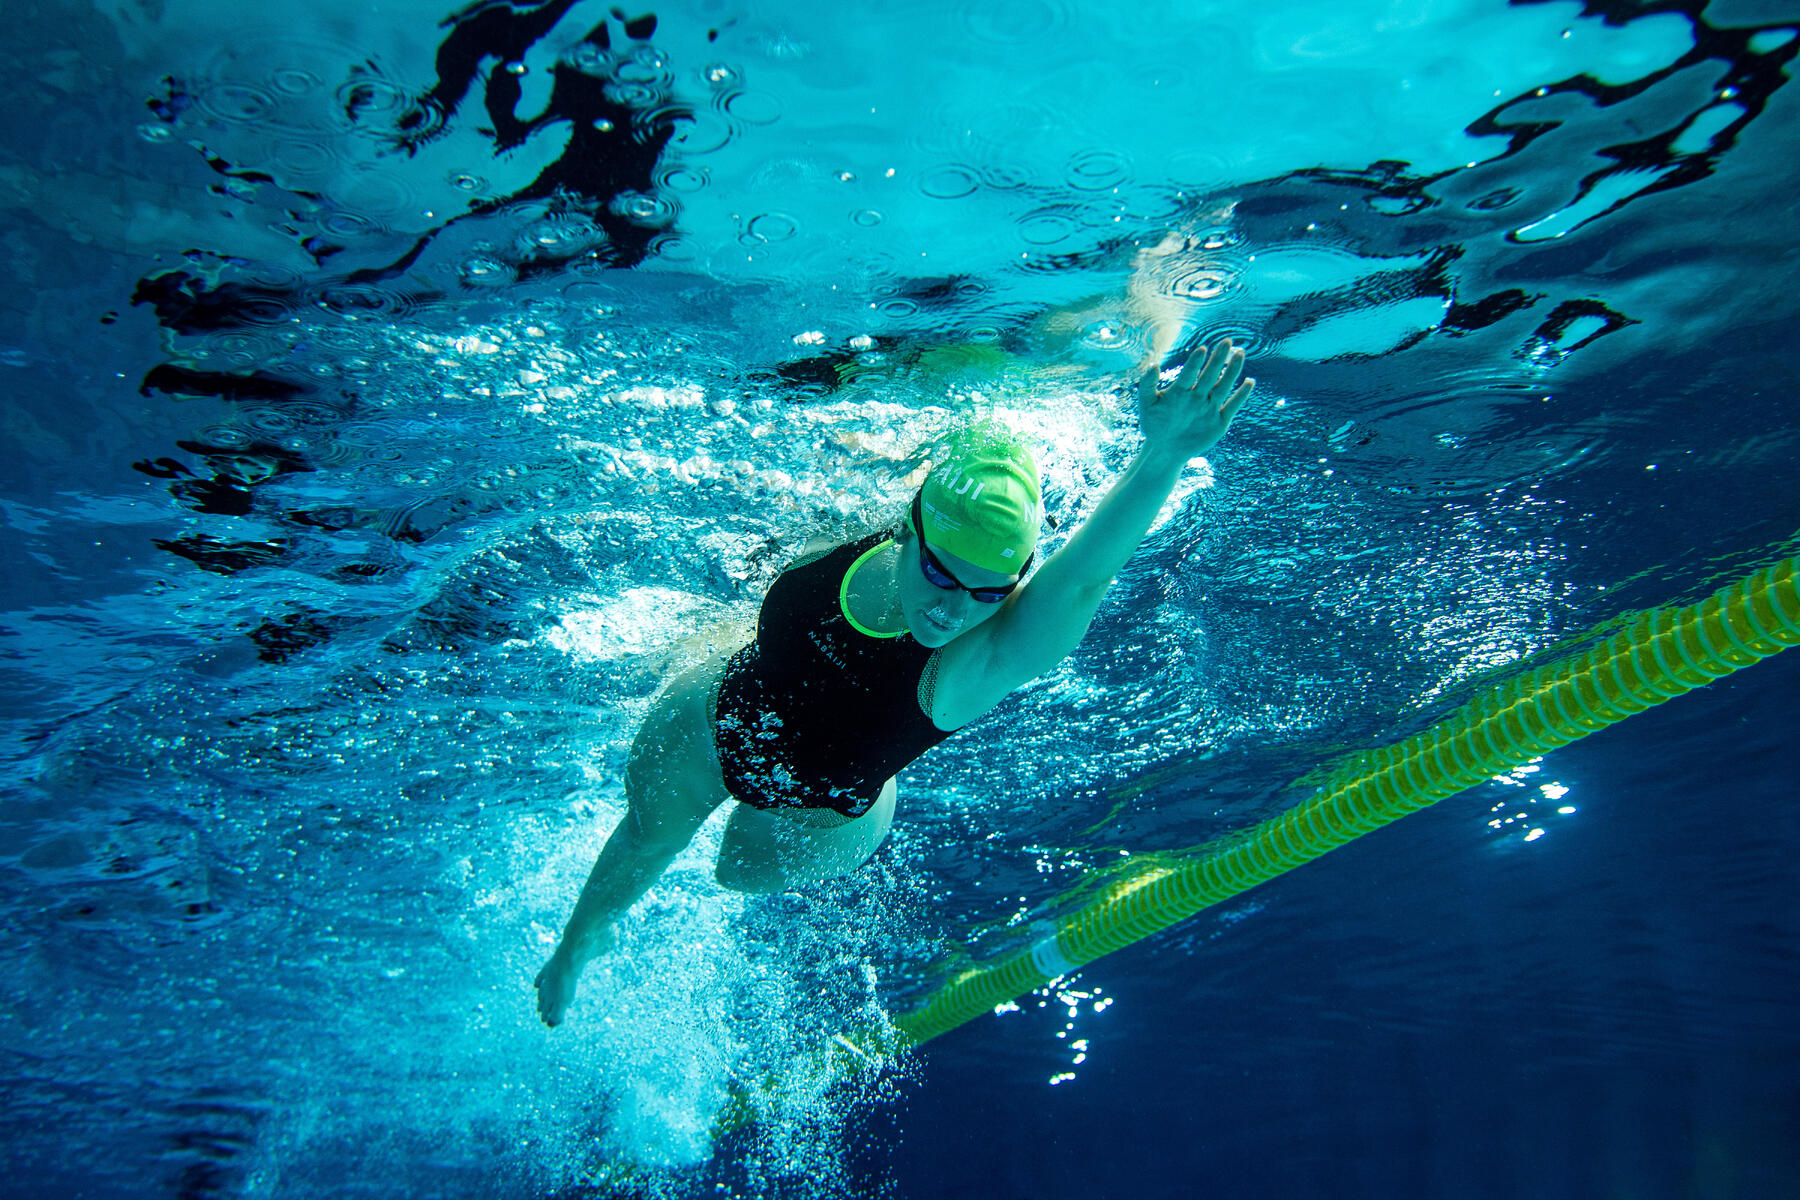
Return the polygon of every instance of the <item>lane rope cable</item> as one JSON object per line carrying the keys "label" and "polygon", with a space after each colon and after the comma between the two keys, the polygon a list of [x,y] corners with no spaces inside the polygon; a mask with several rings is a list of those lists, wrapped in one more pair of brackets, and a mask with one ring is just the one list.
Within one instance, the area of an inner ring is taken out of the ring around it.
{"label": "lane rope cable", "polygon": [[1396,744],[1356,755],[1330,774],[1310,799],[1251,828],[1224,847],[1131,870],[1104,886],[1095,898],[1051,924],[1037,942],[992,964],[970,967],[936,989],[919,1007],[893,1019],[900,1045],[920,1045],[1064,975],[1337,848],[1362,835],[1593,733],[1800,643],[1800,555],[1776,562],[1690,606],[1649,609],[1612,636],[1581,653],[1546,664],[1483,693],[1446,719]]}

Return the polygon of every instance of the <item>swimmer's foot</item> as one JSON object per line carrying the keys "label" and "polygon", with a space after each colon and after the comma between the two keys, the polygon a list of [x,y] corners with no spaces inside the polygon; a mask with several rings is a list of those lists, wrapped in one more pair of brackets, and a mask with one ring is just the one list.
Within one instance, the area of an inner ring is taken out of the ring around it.
{"label": "swimmer's foot", "polygon": [[553,1027],[559,1024],[575,992],[578,969],[559,953],[554,954],[538,974],[534,982],[537,993],[537,1005],[540,1017],[547,1026]]}
{"label": "swimmer's foot", "polygon": [[560,1024],[568,1007],[574,998],[580,974],[587,961],[611,950],[617,941],[617,933],[613,926],[607,924],[582,949],[579,959],[570,951],[566,940],[557,947],[534,981],[540,1017],[550,1028]]}

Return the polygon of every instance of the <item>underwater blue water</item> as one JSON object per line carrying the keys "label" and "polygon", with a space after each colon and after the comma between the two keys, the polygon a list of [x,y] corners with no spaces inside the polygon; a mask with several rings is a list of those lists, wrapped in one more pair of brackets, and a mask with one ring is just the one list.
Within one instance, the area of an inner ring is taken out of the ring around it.
{"label": "underwater blue water", "polygon": [[[8,5],[0,243],[15,284],[0,295],[0,440],[0,1194],[22,1196],[1387,1196],[1764,1198],[1800,1194],[1800,818],[1795,817],[1796,656],[1783,654],[1451,798],[860,1075],[828,1071],[821,1048],[913,1008],[953,969],[1016,951],[1133,857],[1202,847],[1302,800],[1317,769],[1424,729],[1476,694],[1654,604],[1687,603],[1798,550],[1795,5],[1774,0],[1097,5],[1076,0],[627,8],[566,0],[253,9],[203,0]],[[639,906],[558,1030],[538,1024],[530,986],[622,801],[618,774],[634,728],[697,628],[742,617],[805,541],[893,518],[935,438],[971,412],[1001,412],[1041,445],[1053,548],[1095,504],[1134,446],[1130,376],[1158,322],[1180,326],[1183,350],[1227,334],[1249,344],[1258,399],[1178,492],[1072,659],[903,773],[895,834],[869,867],[810,890],[746,899],[712,882],[716,821]]]}

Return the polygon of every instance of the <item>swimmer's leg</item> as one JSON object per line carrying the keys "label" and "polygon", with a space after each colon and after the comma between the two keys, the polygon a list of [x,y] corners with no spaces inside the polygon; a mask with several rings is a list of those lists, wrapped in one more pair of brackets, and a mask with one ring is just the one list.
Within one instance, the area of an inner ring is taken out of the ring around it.
{"label": "swimmer's leg", "polygon": [[736,806],[724,830],[715,876],[723,887],[741,892],[775,892],[850,873],[870,859],[889,834],[895,810],[896,787],[890,778],[874,806],[860,817],[848,820],[834,813],[815,810],[786,813],[765,812],[742,804]]}
{"label": "swimmer's leg", "polygon": [[602,848],[554,953],[535,979],[540,1015],[547,1025],[558,1025],[574,996],[577,980],[586,963],[609,950],[617,939],[614,925],[687,846],[712,811],[729,797],[721,784],[711,742],[707,687],[717,686],[712,664],[704,664],[681,677],[656,701],[634,741],[624,770],[627,811]]}

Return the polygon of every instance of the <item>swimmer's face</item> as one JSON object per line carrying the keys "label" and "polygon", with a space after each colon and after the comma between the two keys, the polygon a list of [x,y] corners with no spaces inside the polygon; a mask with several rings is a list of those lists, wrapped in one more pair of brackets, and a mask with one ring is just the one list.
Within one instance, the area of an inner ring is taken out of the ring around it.
{"label": "swimmer's face", "polygon": [[942,588],[930,581],[922,569],[919,537],[908,527],[899,539],[901,559],[898,571],[899,594],[908,628],[920,645],[934,648],[943,645],[997,614],[1006,604],[979,601],[964,588],[1000,588],[1016,582],[1020,576],[987,570],[932,546],[930,550],[938,565],[965,587]]}

